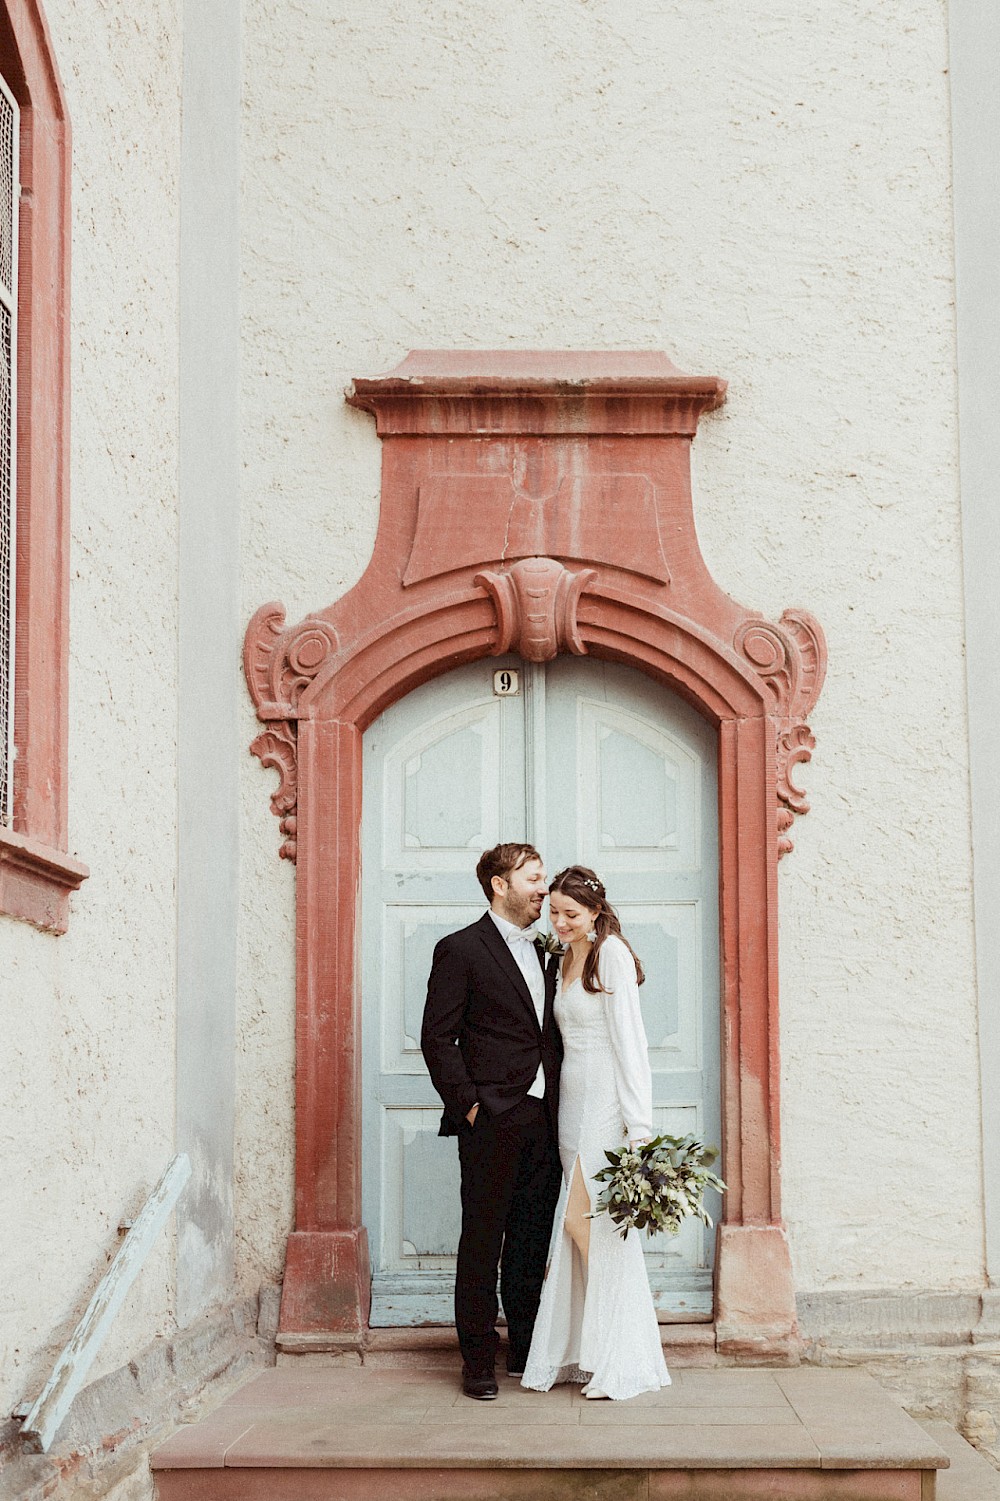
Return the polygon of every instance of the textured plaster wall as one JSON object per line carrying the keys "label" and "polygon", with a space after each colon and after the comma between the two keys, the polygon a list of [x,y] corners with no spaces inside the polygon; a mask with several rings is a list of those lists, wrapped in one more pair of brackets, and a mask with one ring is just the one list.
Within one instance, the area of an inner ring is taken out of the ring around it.
{"label": "textured plaster wall", "polygon": [[[72,556],[70,700],[70,848],[90,865],[92,875],[72,901],[70,931],[58,939],[0,917],[0,1028],[6,1056],[0,1110],[3,1198],[4,1282],[0,1308],[0,1401],[3,1411],[36,1391],[118,1246],[117,1224],[137,1212],[173,1151],[176,783],[176,186],[179,94],[179,35],[175,0],[145,0],[141,15],[93,0],[48,0],[46,8],[73,121],[74,163],[72,326]],[[115,1322],[92,1374],[119,1367],[172,1322],[173,1244],[164,1232]]]}
{"label": "textured plaster wall", "polygon": [[[361,573],[377,522],[379,447],[370,420],[344,407],[340,393],[352,375],[388,368],[411,346],[647,347],[668,349],[683,367],[730,378],[729,405],[703,422],[695,451],[697,518],[707,560],[724,588],[774,618],[793,603],[815,610],[829,635],[831,672],[815,718],[818,758],[805,775],[814,804],[780,873],[785,1202],[799,1287],[975,1287],[982,1276],[982,1236],[955,433],[946,29],[944,0],[851,0],[804,8],[795,0],[552,1],[545,5],[446,0],[301,0],[282,8],[246,0],[244,183],[245,611],[278,596],[294,618],[339,596]],[[293,885],[266,802],[274,777],[247,759],[245,785],[240,1265],[247,1280],[280,1273],[291,1187]]]}

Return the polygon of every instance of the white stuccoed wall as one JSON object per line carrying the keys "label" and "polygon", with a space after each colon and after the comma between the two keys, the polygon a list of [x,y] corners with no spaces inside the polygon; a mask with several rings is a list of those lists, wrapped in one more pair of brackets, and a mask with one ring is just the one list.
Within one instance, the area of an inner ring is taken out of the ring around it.
{"label": "white stuccoed wall", "polygon": [[[342,404],[350,377],[389,367],[411,346],[652,347],[732,382],[728,406],[704,422],[695,449],[698,522],[709,566],[734,596],[774,617],[789,603],[814,609],[830,636],[831,672],[816,715],[817,761],[804,775],[814,804],[781,871],[786,1208],[800,1287],[976,1287],[981,1279],[981,1228],[955,448],[944,4],[761,5],[554,0],[548,5],[303,3],[281,10],[248,0],[244,17],[244,605],[282,597],[292,619],[339,596],[363,571],[376,529],[380,452],[371,420]],[[49,0],[47,8],[74,122],[73,519],[70,846],[93,868],[59,940],[0,918],[1,1013],[10,1082],[0,1101],[9,1244],[0,1312],[0,1398],[8,1407],[34,1391],[118,1243],[115,1225],[136,1211],[173,1149],[176,813],[177,174],[180,49],[179,0],[149,0],[141,20],[88,0]],[[237,1156],[238,1268],[247,1291],[279,1275],[291,1216],[294,881],[266,803],[274,778],[245,758]],[[93,1374],[114,1368],[173,1325],[173,1246],[165,1234],[137,1283]],[[858,1154],[874,1158],[884,1181],[863,1181]]]}
{"label": "white stuccoed wall", "polygon": [[[6,1057],[0,1103],[0,1142],[4,1159],[4,1294],[0,1301],[0,1411],[35,1394],[118,1245],[117,1224],[136,1213],[173,1153],[176,818],[176,692],[177,168],[180,40],[175,0],[145,0],[141,15],[92,0],[48,0],[46,8],[73,121],[74,164],[70,818],[70,848],[91,866],[92,875],[72,901],[70,931],[59,939],[0,917],[0,1024]],[[167,1231],[148,1260],[93,1369],[94,1377],[127,1361],[172,1323],[173,1242]]]}
{"label": "white stuccoed wall", "polygon": [[[245,7],[244,268],[245,610],[280,597],[293,619],[336,598],[361,575],[375,534],[380,455],[372,421],[342,404],[350,377],[391,367],[410,346],[663,347],[684,368],[728,377],[729,405],[704,421],[695,448],[697,518],[706,558],[722,586],[773,618],[792,603],[814,610],[828,633],[832,668],[816,715],[817,759],[804,775],[814,804],[780,873],[785,1205],[800,1288],[978,1287],[983,1270],[957,497],[946,32],[944,0],[856,0],[805,9],[791,0],[552,1],[548,5],[304,0],[290,8],[247,0]],[[279,1273],[291,1206],[294,882],[266,802],[275,777],[245,761],[243,1001],[238,1130],[240,1271],[248,1286]]]}

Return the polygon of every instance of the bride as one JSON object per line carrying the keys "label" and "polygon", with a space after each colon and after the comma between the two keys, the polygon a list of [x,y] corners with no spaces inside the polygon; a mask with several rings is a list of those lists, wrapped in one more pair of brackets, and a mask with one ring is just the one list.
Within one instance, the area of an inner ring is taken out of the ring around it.
{"label": "bride", "polygon": [[605,1152],[652,1138],[651,1076],[638,993],[644,973],[594,872],[578,864],[561,871],[550,884],[550,915],[556,933],[565,946],[554,1009],[565,1049],[560,1081],[559,1146],[564,1181],[552,1232],[550,1259],[522,1385],[543,1392],[558,1382],[582,1382],[585,1397],[623,1399],[670,1384],[638,1231],[623,1239],[607,1213],[590,1219],[597,1190],[592,1176],[607,1163]]}

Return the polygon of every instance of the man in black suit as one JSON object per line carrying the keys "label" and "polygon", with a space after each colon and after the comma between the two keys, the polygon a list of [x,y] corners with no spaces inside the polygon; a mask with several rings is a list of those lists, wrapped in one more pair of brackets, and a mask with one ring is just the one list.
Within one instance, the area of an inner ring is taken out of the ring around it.
{"label": "man in black suit", "polygon": [[522,1375],[540,1298],[549,1239],[561,1175],[557,1143],[558,1085],[562,1048],[553,1013],[557,963],[535,939],[535,925],[548,889],[542,859],[532,845],[507,843],[484,852],[476,871],[490,910],[474,924],[442,939],[434,950],[420,1043],[432,1080],[445,1105],[439,1134],[457,1135],[461,1172],[462,1228],[456,1269],[455,1318],[463,1362],[463,1392],[487,1400],[498,1395],[495,1374],[498,1266],[508,1330],[507,1374]]}

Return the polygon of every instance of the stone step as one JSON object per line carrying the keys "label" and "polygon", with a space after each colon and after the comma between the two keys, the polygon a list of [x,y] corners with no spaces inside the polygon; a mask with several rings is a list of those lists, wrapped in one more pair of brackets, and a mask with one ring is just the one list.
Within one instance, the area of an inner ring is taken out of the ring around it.
{"label": "stone step", "polygon": [[936,1476],[949,1459],[941,1444],[905,1414],[895,1399],[863,1372],[825,1369],[677,1369],[672,1387],[621,1403],[587,1401],[573,1385],[544,1394],[524,1391],[517,1382],[501,1377],[499,1398],[476,1403],[461,1395],[454,1356],[450,1367],[325,1367],[300,1361],[261,1373],[204,1419],[179,1430],[151,1456],[159,1501],[412,1501],[664,1501],[938,1501]]}
{"label": "stone step", "polygon": [[[454,1326],[436,1326],[427,1328],[392,1328],[367,1330],[360,1348],[355,1337],[346,1338],[328,1334],[278,1334],[278,1366],[291,1367],[302,1361],[322,1366],[364,1365],[373,1368],[421,1367],[454,1370],[458,1354],[458,1342]],[[712,1366],[717,1364],[714,1323],[661,1325],[661,1339],[668,1364],[673,1367]],[[506,1349],[502,1345],[500,1365]]]}
{"label": "stone step", "polygon": [[950,1464],[948,1469],[939,1472],[936,1501],[1000,1501],[1000,1475],[983,1456],[946,1422],[921,1420],[921,1425],[949,1456]]}

